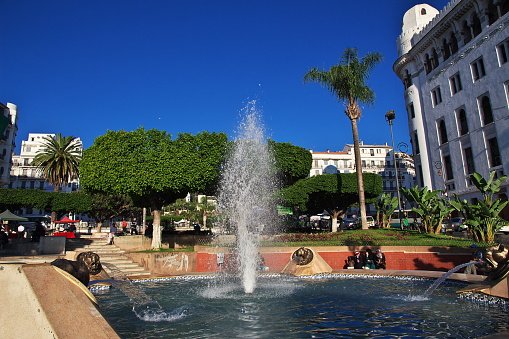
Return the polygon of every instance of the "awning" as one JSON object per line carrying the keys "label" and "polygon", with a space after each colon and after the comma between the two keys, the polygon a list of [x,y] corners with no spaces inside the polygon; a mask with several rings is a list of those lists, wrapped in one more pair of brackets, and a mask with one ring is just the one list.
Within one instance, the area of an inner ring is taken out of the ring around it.
{"label": "awning", "polygon": [[72,220],[67,216],[66,216],[59,221],[55,221],[54,223],[72,223],[81,222],[78,220]]}
{"label": "awning", "polygon": [[14,214],[8,210],[5,211],[1,213],[0,214],[0,220],[5,221],[28,221],[28,219],[23,217],[20,217]]}

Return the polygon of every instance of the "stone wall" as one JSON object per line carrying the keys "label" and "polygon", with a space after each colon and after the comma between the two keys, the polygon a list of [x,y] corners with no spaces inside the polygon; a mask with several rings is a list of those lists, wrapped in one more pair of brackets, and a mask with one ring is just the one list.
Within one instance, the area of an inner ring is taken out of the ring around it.
{"label": "stone wall", "polygon": [[[195,246],[195,252],[136,253],[128,253],[129,257],[140,264],[153,273],[164,275],[175,275],[193,272],[202,273],[233,269],[235,264],[233,255],[228,247]],[[428,247],[422,246],[415,247],[409,246],[381,247],[386,257],[387,269],[394,270],[414,270],[447,271],[463,263],[470,261],[473,252],[471,248]],[[346,269],[347,256],[352,256],[355,251],[365,251],[367,247],[329,246],[331,247],[311,247],[334,269]],[[292,253],[299,247],[268,247],[259,249],[265,261],[265,265],[269,267],[269,271],[280,272],[290,259]],[[224,263],[219,263],[217,259],[224,255]],[[218,256],[218,252],[224,254]],[[373,251],[377,248],[373,247]]]}

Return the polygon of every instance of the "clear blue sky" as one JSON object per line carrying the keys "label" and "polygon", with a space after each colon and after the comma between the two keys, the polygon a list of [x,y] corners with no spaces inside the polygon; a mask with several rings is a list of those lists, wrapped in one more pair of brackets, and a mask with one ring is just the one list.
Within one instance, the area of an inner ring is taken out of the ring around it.
{"label": "clear blue sky", "polygon": [[[2,0],[0,4],[0,39],[2,46],[0,57],[0,103],[12,102],[18,106],[19,114],[17,144],[17,154],[22,140],[26,140],[29,133],[59,133],[81,137],[85,147],[91,147],[95,138],[111,130],[133,130],[141,126],[163,130],[171,134],[223,131],[232,136],[239,120],[239,113],[248,100],[257,99],[270,137],[279,142],[288,142],[314,151],[341,150],[344,144],[352,142],[350,125],[343,108],[326,89],[315,83],[305,85],[302,79],[307,70],[313,66],[328,68],[336,63],[345,47],[358,47],[361,56],[368,52],[381,52],[385,60],[373,70],[369,83],[377,95],[374,107],[366,107],[359,123],[360,137],[367,144],[390,143],[390,130],[383,117],[386,111],[394,109],[397,115],[394,125],[395,142],[409,142],[402,84],[391,69],[397,57],[396,39],[401,32],[403,14],[420,0],[354,1],[326,0],[215,0]],[[448,2],[435,0],[426,2],[440,10]]]}

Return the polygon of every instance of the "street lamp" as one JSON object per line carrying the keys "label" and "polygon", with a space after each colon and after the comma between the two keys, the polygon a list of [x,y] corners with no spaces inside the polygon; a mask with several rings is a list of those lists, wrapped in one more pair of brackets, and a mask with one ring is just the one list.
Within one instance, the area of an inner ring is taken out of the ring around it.
{"label": "street lamp", "polygon": [[400,190],[398,174],[398,169],[396,159],[394,143],[394,139],[392,125],[393,127],[393,121],[395,118],[395,114],[394,110],[390,110],[385,114],[385,118],[388,123],[389,123],[392,142],[393,154],[394,167],[395,171],[396,186],[397,190],[398,208],[399,213],[398,213],[400,228],[402,228],[401,207]]}

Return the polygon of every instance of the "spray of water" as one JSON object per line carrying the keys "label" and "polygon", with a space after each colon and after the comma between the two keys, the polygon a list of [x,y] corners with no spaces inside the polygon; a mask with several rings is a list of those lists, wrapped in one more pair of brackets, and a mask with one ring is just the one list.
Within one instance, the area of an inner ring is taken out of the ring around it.
{"label": "spray of water", "polygon": [[250,101],[243,111],[243,118],[240,124],[230,153],[222,171],[220,188],[218,196],[218,209],[226,226],[235,232],[236,240],[237,265],[245,293],[252,293],[256,286],[256,271],[259,263],[257,244],[260,238],[275,222],[273,215],[275,208],[273,193],[275,185],[274,172],[274,159],[268,147],[260,114],[256,107],[256,101]]}

